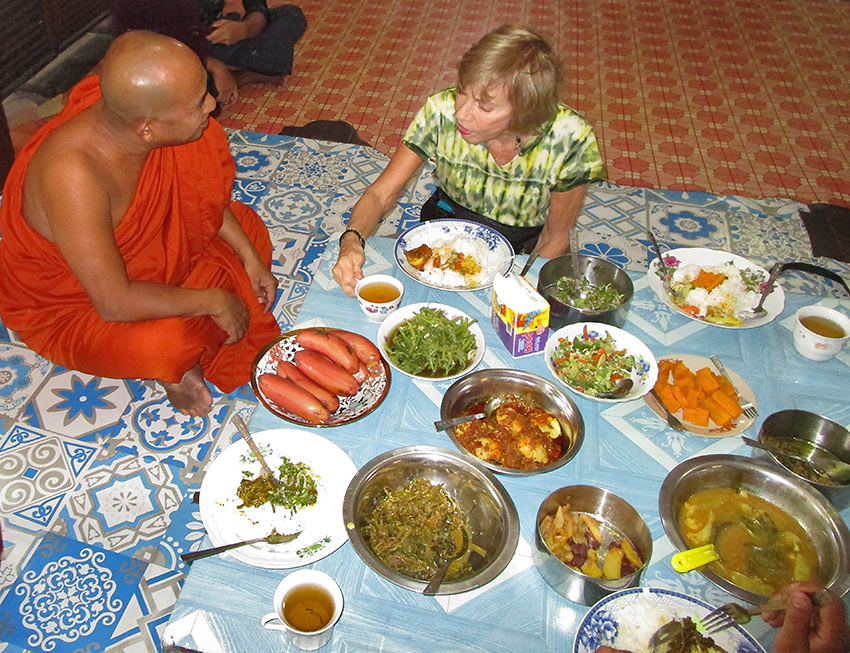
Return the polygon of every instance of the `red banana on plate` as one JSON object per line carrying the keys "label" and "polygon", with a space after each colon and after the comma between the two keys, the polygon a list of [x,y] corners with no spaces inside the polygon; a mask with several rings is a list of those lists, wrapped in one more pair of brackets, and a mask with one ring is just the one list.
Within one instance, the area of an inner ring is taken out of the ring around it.
{"label": "red banana on plate", "polygon": [[347,372],[353,374],[358,371],[359,361],[358,357],[346,341],[341,338],[332,331],[324,328],[314,327],[316,328],[306,328],[298,332],[296,336],[296,342],[304,348],[322,354],[334,362]]}
{"label": "red banana on plate", "polygon": [[346,342],[351,348],[359,359],[370,369],[381,363],[381,354],[377,347],[367,338],[359,334],[351,332],[339,330],[334,332],[338,337]]}
{"label": "red banana on plate", "polygon": [[277,375],[265,373],[260,375],[258,379],[258,385],[260,390],[268,399],[296,415],[301,417],[311,423],[317,424],[326,422],[330,416],[330,411],[314,395],[287,379]]}
{"label": "red banana on plate", "polygon": [[360,385],[354,377],[330,359],[309,349],[305,349],[296,352],[294,356],[295,363],[299,370],[306,375],[309,379],[335,394],[345,396],[354,396],[358,391]]}
{"label": "red banana on plate", "polygon": [[287,361],[279,362],[276,370],[278,375],[291,381],[300,387],[306,390],[316,397],[331,413],[335,412],[339,407],[340,403],[337,396],[309,379],[292,363]]}

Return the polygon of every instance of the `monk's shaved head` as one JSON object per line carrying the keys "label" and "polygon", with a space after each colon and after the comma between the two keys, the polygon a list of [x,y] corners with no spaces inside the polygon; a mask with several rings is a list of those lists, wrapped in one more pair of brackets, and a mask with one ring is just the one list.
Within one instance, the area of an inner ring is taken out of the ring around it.
{"label": "monk's shaved head", "polygon": [[132,31],[121,35],[115,39],[104,57],[100,79],[101,92],[106,109],[122,122],[129,124],[141,119],[158,118],[170,108],[187,89],[198,83],[200,77],[206,78],[205,68],[191,49],[175,39],[148,31]]}

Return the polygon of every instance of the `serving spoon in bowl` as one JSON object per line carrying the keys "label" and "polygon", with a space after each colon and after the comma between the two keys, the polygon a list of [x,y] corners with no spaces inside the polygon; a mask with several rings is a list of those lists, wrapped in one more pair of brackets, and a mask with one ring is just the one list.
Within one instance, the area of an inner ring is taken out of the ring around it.
{"label": "serving spoon in bowl", "polygon": [[621,378],[614,381],[615,389],[609,393],[602,393],[595,396],[599,398],[612,399],[617,399],[626,395],[632,388],[634,384],[633,380],[629,378]]}
{"label": "serving spoon in bowl", "polygon": [[495,395],[488,400],[485,405],[483,411],[461,416],[434,421],[435,429],[439,431],[449,429],[474,420],[492,416],[497,407],[504,401],[505,395]]}

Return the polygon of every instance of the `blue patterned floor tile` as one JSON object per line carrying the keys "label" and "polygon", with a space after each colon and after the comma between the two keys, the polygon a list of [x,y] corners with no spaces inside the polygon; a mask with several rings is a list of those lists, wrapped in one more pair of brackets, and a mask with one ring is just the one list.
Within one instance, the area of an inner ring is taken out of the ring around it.
{"label": "blue patterned floor tile", "polygon": [[12,420],[16,418],[24,406],[41,385],[54,368],[54,364],[40,356],[24,345],[10,343],[0,345],[0,417]]}
{"label": "blue patterned floor tile", "polygon": [[[85,650],[87,646],[103,644],[110,641],[122,624],[122,617],[127,609],[140,603],[140,588],[147,563],[48,532],[44,537],[15,583],[0,604],[0,620],[4,641],[35,651],[51,652],[56,651]],[[127,630],[138,629],[137,619],[131,624],[123,624]]]}
{"label": "blue patterned floor tile", "polygon": [[8,522],[27,529],[38,530],[50,528],[69,496],[90,467],[99,451],[99,445],[82,442],[39,429],[16,424],[0,439],[0,477],[3,481],[0,490],[0,512],[5,515]]}

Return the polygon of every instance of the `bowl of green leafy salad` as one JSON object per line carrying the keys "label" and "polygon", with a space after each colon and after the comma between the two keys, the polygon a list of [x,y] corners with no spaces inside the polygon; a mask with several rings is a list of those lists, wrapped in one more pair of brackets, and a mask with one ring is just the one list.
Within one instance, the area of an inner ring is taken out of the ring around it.
{"label": "bowl of green leafy salad", "polygon": [[433,381],[453,379],[474,369],[482,359],[486,348],[483,332],[475,320],[456,308],[441,303],[427,302],[406,305],[391,313],[381,324],[378,332],[377,345],[385,359],[399,372],[418,379]]}
{"label": "bowl of green leafy salad", "polygon": [[[658,364],[650,349],[637,337],[619,328],[607,324],[586,322],[566,326],[550,334],[544,354],[546,364],[553,376],[570,390],[586,398],[611,403],[635,400],[648,393],[654,385],[658,376]],[[613,397],[607,396],[615,393],[620,379],[630,379],[633,385],[624,395]]]}
{"label": "bowl of green leafy salad", "polygon": [[538,291],[550,304],[550,328],[555,329],[579,322],[594,322],[610,324],[620,328],[624,325],[633,293],[633,282],[626,272],[613,263],[599,257],[580,254],[576,255],[576,271],[573,270],[572,255],[567,254],[550,259],[542,266],[538,278]]}

